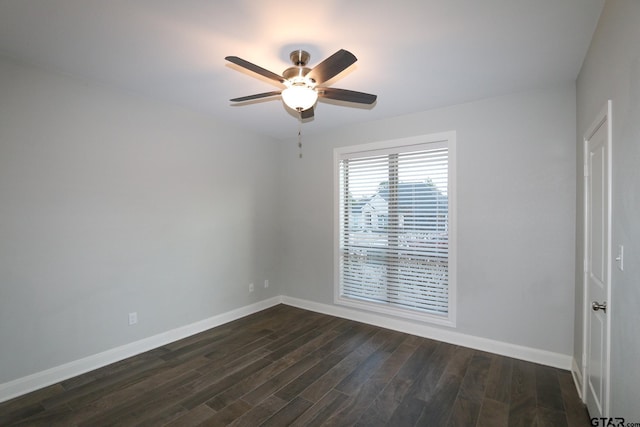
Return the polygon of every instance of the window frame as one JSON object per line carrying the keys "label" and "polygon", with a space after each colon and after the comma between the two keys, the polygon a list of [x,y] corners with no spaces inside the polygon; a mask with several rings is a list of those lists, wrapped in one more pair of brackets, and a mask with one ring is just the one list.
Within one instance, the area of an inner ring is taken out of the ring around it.
{"label": "window frame", "polygon": [[[452,327],[456,327],[457,275],[457,231],[456,138],[456,131],[444,132],[340,147],[334,148],[333,158],[334,194],[334,298],[335,304],[423,322]],[[342,296],[340,290],[340,260],[341,254],[340,243],[340,161],[346,157],[352,158],[386,154],[396,152],[400,148],[404,152],[430,144],[434,146],[446,144],[448,151],[448,259],[448,308],[446,316],[427,313],[380,303],[364,301]]]}

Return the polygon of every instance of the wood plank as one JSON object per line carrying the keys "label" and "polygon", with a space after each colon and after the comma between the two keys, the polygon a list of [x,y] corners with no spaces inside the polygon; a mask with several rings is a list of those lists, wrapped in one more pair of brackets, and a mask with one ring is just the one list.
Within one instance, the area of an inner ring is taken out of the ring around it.
{"label": "wood plank", "polygon": [[537,418],[537,427],[567,427],[567,421],[566,416],[564,411],[551,409],[547,407],[542,406],[538,406],[536,420]]}
{"label": "wood plank", "polygon": [[[442,426],[446,425],[451,417],[459,390],[463,379],[456,373],[446,372],[440,379],[436,387],[436,391],[431,397],[429,401],[425,403],[423,410],[415,425],[425,426],[427,425]],[[475,414],[465,413],[463,418],[471,417],[475,418]]]}
{"label": "wood plank", "polygon": [[129,404],[132,399],[136,399],[148,392],[148,390],[154,390],[168,383],[175,384],[175,380],[180,378],[181,375],[188,375],[189,378],[197,379],[197,374],[189,368],[193,365],[186,363],[176,366],[169,366],[154,371],[154,374],[134,383],[126,383],[117,388],[113,391],[107,392],[100,390],[79,397],[70,403],[74,410],[70,420],[75,424],[83,422],[99,414],[118,406]]}
{"label": "wood plank", "polygon": [[509,405],[503,402],[487,398],[485,398],[482,404],[476,425],[476,427],[507,427],[509,418]]}
{"label": "wood plank", "polygon": [[372,353],[381,344],[378,339],[375,339],[376,329],[367,329],[363,332],[359,333],[336,350],[335,354],[345,357],[341,361],[302,392],[301,396],[314,403],[321,399],[324,395],[349,374]]}
{"label": "wood plank", "polygon": [[365,358],[347,375],[333,388],[343,393],[351,395],[356,394],[358,390],[369,378],[386,360],[390,355],[388,352],[380,350],[374,352]]}
{"label": "wood plank", "polygon": [[297,397],[260,425],[266,427],[279,427],[289,425],[314,404],[300,397]]}
{"label": "wood plank", "polygon": [[[423,368],[426,362],[439,345],[436,341],[424,339],[402,366],[398,372],[388,384],[387,384],[360,418],[357,423],[359,425],[387,425],[396,410],[400,405],[409,391],[415,380],[417,375]],[[405,402],[405,406],[412,408],[417,407],[419,402]]]}
{"label": "wood plank", "polygon": [[532,363],[516,360],[513,364],[511,387],[511,401],[509,411],[509,417],[508,426],[515,427],[536,425],[537,415],[536,385],[535,380],[535,367]]}
{"label": "wood plank", "polygon": [[362,426],[377,426],[388,425],[388,421],[392,416],[397,407],[401,404],[412,384],[412,380],[405,378],[395,377],[382,391],[363,413],[355,425]]}
{"label": "wood plank", "polygon": [[569,371],[560,370],[558,373],[558,377],[566,415],[568,424],[569,427],[577,427],[589,425],[590,419],[586,407],[577,394],[577,390],[571,374]]}
{"label": "wood plank", "polygon": [[224,377],[216,382],[215,378],[210,385],[200,386],[192,390],[190,394],[182,403],[186,408],[191,409],[211,399],[211,397],[223,392],[230,387],[241,381],[247,377],[272,363],[272,362],[265,359],[260,359],[241,370]]}
{"label": "wood plank", "polygon": [[565,410],[556,368],[548,367],[549,366],[536,365],[535,367],[537,403],[539,407],[563,412]]}
{"label": "wood plank", "polygon": [[[396,347],[395,340],[404,340],[404,336],[396,334],[393,340],[390,341],[390,346],[383,346],[383,348],[390,349],[395,347],[395,351],[387,357],[383,364],[368,375],[367,379],[352,390],[350,395],[342,404],[342,408],[333,415],[325,424],[326,426],[335,425],[355,425],[369,409],[371,404],[380,393],[389,383],[409,357],[413,354],[415,348],[408,346],[400,346]],[[351,380],[347,384],[352,385]]]}
{"label": "wood plank", "polygon": [[[20,402],[9,401],[7,405],[3,406],[0,406],[0,425],[8,425],[23,419],[27,419],[35,416],[45,411],[44,406],[39,402],[37,398],[30,398],[30,394],[23,396],[24,400]],[[27,401],[29,400],[34,400],[33,403]]]}
{"label": "wood plank", "polygon": [[332,320],[330,317],[323,317],[317,314],[312,317],[308,316],[308,315],[297,319],[287,328],[285,333],[268,345],[267,348],[272,351],[276,351],[291,344],[306,334],[316,331],[320,327],[328,323]]}
{"label": "wood plank", "polygon": [[261,359],[264,359],[266,355],[270,354],[270,351],[265,349],[264,345],[254,350],[244,353],[240,352],[236,353],[229,353],[230,360],[224,361],[227,358],[217,361],[208,361],[195,369],[198,373],[202,374],[203,381],[222,377],[243,369],[256,362]]}
{"label": "wood plank", "polygon": [[455,375],[461,378],[473,354],[472,350],[464,348],[457,348],[456,346],[446,343],[440,343],[436,349],[427,360],[423,361],[423,365],[421,370],[414,374],[416,377],[415,382],[410,392],[414,397],[423,401],[427,402],[433,397],[438,383],[448,366],[455,372]]}
{"label": "wood plank", "polygon": [[289,383],[284,387],[277,391],[276,395],[284,400],[289,401],[296,397],[317,380],[324,375],[338,363],[343,360],[343,356],[336,354],[330,354],[322,359],[315,365]]}
{"label": "wood plank", "polygon": [[302,359],[285,369],[245,395],[242,398],[253,405],[256,405],[270,395],[274,393],[311,368],[322,361],[323,359],[316,354],[312,354]]}
{"label": "wood plank", "polygon": [[329,331],[299,348],[296,352],[288,354],[286,358],[275,361],[218,394],[213,397],[208,402],[213,408],[220,409],[248,393],[254,389],[280,373],[294,363],[297,357],[301,358],[314,350],[319,351],[318,355],[330,354],[333,349],[340,346],[356,332],[348,329],[336,337],[337,331]]}
{"label": "wood plank", "polygon": [[208,406],[204,404],[202,404],[188,411],[182,415],[167,423],[164,427],[178,427],[191,426],[198,425],[214,416],[215,411]]}
{"label": "wood plank", "polygon": [[73,407],[80,406],[98,399],[103,395],[110,392],[124,388],[141,380],[161,370],[166,369],[165,361],[156,358],[151,360],[146,364],[132,364],[130,369],[122,370],[117,373],[96,379],[52,397],[42,400],[41,403],[46,409],[52,409],[60,405],[67,404]]}
{"label": "wood plank", "polygon": [[476,352],[470,362],[462,383],[460,391],[461,396],[473,401],[480,405],[484,397],[492,358],[484,353]]}
{"label": "wood plank", "polygon": [[169,350],[163,347],[160,347],[135,356],[133,356],[125,359],[97,369],[88,373],[63,381],[60,383],[67,392],[77,387],[105,379],[108,380],[112,377],[122,373],[126,374],[131,372],[137,367],[148,367],[152,365],[157,365],[160,361],[160,356],[167,353]]}
{"label": "wood plank", "polygon": [[507,357],[494,355],[492,361],[487,380],[487,384],[485,393],[485,397],[494,400],[507,404],[510,404],[511,392],[511,385],[512,367],[513,359]]}
{"label": "wood plank", "polygon": [[477,399],[469,398],[459,395],[455,401],[447,426],[456,427],[476,426],[481,408],[481,404]]}
{"label": "wood plank", "polygon": [[[412,426],[416,425],[424,409],[424,401],[416,398],[411,395],[407,395],[398,405],[388,421],[383,425],[396,426]],[[381,425],[378,421],[371,425]],[[434,424],[428,423],[422,425],[436,425]],[[361,420],[357,425],[363,425]]]}
{"label": "wood plank", "polygon": [[[385,362],[380,369],[375,372],[367,383],[362,386],[358,393],[357,399],[364,402],[364,409],[358,413],[359,418],[354,421],[366,424],[374,424],[377,420],[385,422],[390,417],[391,413],[384,415],[377,413],[378,407],[380,400],[378,400],[380,396],[393,380],[396,375],[416,350],[406,337],[403,341]],[[352,408],[347,416],[350,417],[357,413]],[[350,406],[357,406],[357,404],[350,404]]]}
{"label": "wood plank", "polygon": [[338,324],[342,322],[342,319],[332,319],[330,318],[315,322],[308,326],[308,330],[303,330],[302,333],[291,334],[286,337],[292,339],[283,343],[283,338],[268,345],[266,348],[273,351],[266,357],[272,360],[282,359],[291,353],[295,353],[296,350],[310,341],[323,334],[328,330],[332,330]]}
{"label": "wood plank", "polygon": [[250,426],[256,426],[260,425],[269,418],[273,416],[279,410],[286,406],[288,402],[281,399],[275,396],[270,396],[258,405],[252,408],[239,417],[234,420],[230,425],[239,427]]}
{"label": "wood plank", "polygon": [[247,412],[252,409],[252,406],[243,400],[238,400],[226,407],[221,411],[216,413],[211,417],[206,420],[199,425],[204,427],[209,426],[215,427],[220,426],[225,426],[230,424],[241,417]]}
{"label": "wood plank", "polygon": [[194,380],[199,374],[193,371],[188,371],[154,389],[150,390],[143,394],[136,396],[132,394],[130,399],[118,405],[105,408],[105,409],[95,413],[90,417],[78,423],[78,426],[86,426],[91,427],[115,425],[119,423],[130,424],[136,420],[143,420],[145,417],[153,415],[154,408],[159,410],[184,398],[185,390],[180,387]]}
{"label": "wood plank", "polygon": [[324,397],[298,418],[291,424],[291,427],[314,427],[322,425],[338,411],[344,406],[348,396],[345,395],[334,389],[331,389]]}
{"label": "wood plank", "polygon": [[[286,362],[291,361],[292,363],[279,372],[272,375],[243,396],[243,399],[255,405],[269,395],[276,392],[331,355],[338,359],[349,353],[344,350],[350,348],[352,342],[360,342],[370,335],[374,334],[375,328],[364,328],[369,332],[365,333],[357,333],[357,328],[354,328],[355,335],[350,339],[346,340],[336,351],[332,353],[337,341],[342,342],[341,340],[334,339],[334,334],[323,334],[313,339],[303,346],[294,351],[282,355],[282,357],[279,362],[285,361]],[[321,337],[329,338],[328,342]],[[308,343],[315,343],[313,347]],[[306,351],[300,351],[306,348]]]}

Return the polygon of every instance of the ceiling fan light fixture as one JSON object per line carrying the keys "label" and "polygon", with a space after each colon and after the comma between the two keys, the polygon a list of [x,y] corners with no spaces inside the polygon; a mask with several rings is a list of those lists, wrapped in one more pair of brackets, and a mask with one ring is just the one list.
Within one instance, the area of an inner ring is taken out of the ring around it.
{"label": "ceiling fan light fixture", "polygon": [[304,111],[314,106],[318,98],[318,93],[312,88],[305,85],[294,85],[290,86],[283,90],[281,94],[284,103],[290,108],[297,111]]}

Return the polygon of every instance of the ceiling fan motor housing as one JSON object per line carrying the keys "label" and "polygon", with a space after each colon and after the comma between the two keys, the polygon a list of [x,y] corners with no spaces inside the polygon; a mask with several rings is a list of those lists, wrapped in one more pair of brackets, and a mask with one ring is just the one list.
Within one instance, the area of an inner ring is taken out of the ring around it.
{"label": "ceiling fan motor housing", "polygon": [[[296,67],[290,67],[283,71],[283,76],[286,80],[294,82],[296,80],[300,80],[304,79],[307,74],[312,70],[307,67],[300,67],[294,66]],[[310,83],[314,83],[310,80],[312,79],[307,79]]]}

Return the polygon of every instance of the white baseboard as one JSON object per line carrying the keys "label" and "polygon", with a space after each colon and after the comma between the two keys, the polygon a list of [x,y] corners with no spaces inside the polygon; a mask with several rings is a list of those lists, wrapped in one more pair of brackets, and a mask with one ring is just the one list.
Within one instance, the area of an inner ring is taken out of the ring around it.
{"label": "white baseboard", "polygon": [[571,370],[572,362],[571,356],[479,337],[468,335],[451,330],[432,327],[401,319],[385,317],[372,313],[357,310],[346,307],[319,303],[286,296],[282,296],[282,303],[309,310],[365,323],[414,335],[480,350],[567,370]]}
{"label": "white baseboard", "polygon": [[572,360],[571,372],[573,379],[575,385],[579,396],[582,401],[585,402],[583,394],[583,377],[582,372],[578,365],[577,361],[574,357]]}
{"label": "white baseboard", "polygon": [[453,331],[419,324],[401,319],[390,318],[341,306],[319,303],[286,296],[277,296],[187,325],[93,355],[20,378],[0,385],[0,402],[28,393],[136,355],[249,315],[281,303],[325,314],[348,319],[436,340],[568,370],[572,371],[580,394],[581,376],[574,361],[570,356],[468,335]]}
{"label": "white baseboard", "polygon": [[281,303],[281,297],[278,296],[220,314],[194,323],[177,328],[115,348],[58,366],[1,384],[0,385],[0,403],[13,398],[65,380],[153,349],[221,325],[268,308]]}

